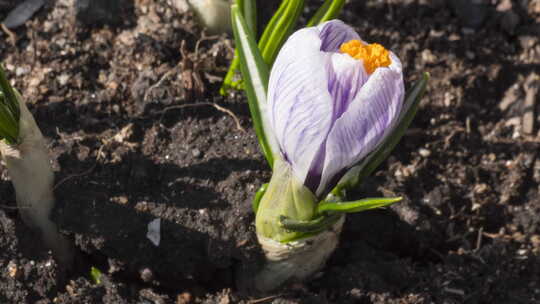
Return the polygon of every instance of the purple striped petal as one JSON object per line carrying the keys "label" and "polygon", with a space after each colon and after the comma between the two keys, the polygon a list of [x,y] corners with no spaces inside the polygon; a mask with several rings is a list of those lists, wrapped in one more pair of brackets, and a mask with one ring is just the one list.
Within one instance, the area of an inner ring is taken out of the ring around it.
{"label": "purple striped petal", "polygon": [[344,170],[349,168],[370,153],[375,147],[387,134],[396,117],[399,115],[404,97],[404,87],[401,63],[395,54],[391,53],[392,64],[387,68],[379,68],[371,75],[345,113],[335,121],[334,125],[328,136],[326,147],[326,154],[322,178],[316,193],[320,195],[331,189],[330,181],[334,181],[338,178],[337,174],[343,174]]}
{"label": "purple striped petal", "polygon": [[404,93],[401,63],[395,55],[391,53],[391,66],[378,68],[370,76],[366,73],[362,60],[357,60],[346,54],[340,54],[339,49],[342,44],[354,39],[361,40],[354,30],[339,20],[334,20],[316,27],[302,29],[291,36],[281,50],[271,71],[268,94],[268,119],[274,131],[274,135],[283,158],[290,164],[297,178],[320,197],[330,190],[345,172],[374,149],[387,134],[401,108]]}
{"label": "purple striped petal", "polygon": [[361,40],[358,34],[349,26],[344,23],[340,20],[332,20],[322,24],[317,27],[320,31],[320,38],[322,42],[320,50],[326,52],[338,52],[341,45],[344,43],[354,39]]}
{"label": "purple striped petal", "polygon": [[[333,105],[331,123],[331,129],[337,119],[343,115],[348,109],[350,104],[355,98],[361,88],[367,80],[369,76],[364,70],[362,62],[351,58],[348,54],[333,53],[330,60],[327,65],[328,83],[328,90],[331,95]],[[316,156],[313,160],[304,184],[315,192],[321,181],[321,177],[323,173],[324,161],[326,154],[326,145],[327,141],[325,140],[317,152]]]}
{"label": "purple striped petal", "polygon": [[293,171],[299,180],[304,181],[315,155],[326,138],[331,126],[332,110],[332,98],[327,88],[328,78],[325,67],[330,55],[319,51],[321,43],[318,28],[307,28],[296,32],[290,37],[281,50],[272,69],[269,82],[268,97],[269,120],[272,126],[283,157],[291,164]]}

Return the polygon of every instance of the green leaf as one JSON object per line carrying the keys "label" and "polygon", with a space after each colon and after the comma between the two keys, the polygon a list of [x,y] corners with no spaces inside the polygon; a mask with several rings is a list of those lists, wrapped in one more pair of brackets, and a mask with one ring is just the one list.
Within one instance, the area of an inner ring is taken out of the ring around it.
{"label": "green leaf", "polygon": [[233,59],[225,77],[219,92],[222,96],[226,96],[228,93],[229,89],[234,89],[239,90],[241,86],[241,80],[235,80],[234,78],[237,74],[238,68],[240,61],[238,56],[238,52],[239,51],[235,50]]}
{"label": "green leaf", "polygon": [[310,19],[306,26],[308,27],[315,26],[330,20],[337,18],[343,7],[345,3],[345,0],[326,0],[323,4],[317,11],[314,16]]}
{"label": "green leaf", "polygon": [[252,202],[252,208],[254,213],[256,214],[260,204],[260,202],[266,191],[268,187],[269,183],[265,183],[258,189]]}
{"label": "green leaf", "polygon": [[18,143],[20,111],[18,99],[19,97],[17,92],[10,85],[6,77],[2,67],[0,64],[0,139],[6,139],[7,143],[13,145]]}
{"label": "green leaf", "polygon": [[[225,77],[222,85],[220,89],[220,94],[224,96],[227,95],[229,89],[234,89],[238,90],[241,89],[241,79],[236,80],[233,78],[237,75],[239,63],[240,63],[237,50],[235,50],[233,59]],[[246,22],[252,33],[257,33],[257,9],[255,0],[236,0],[236,3],[245,17]]]}
{"label": "green leaf", "polygon": [[260,49],[262,49],[267,45],[272,33],[273,33],[277,24],[278,23],[285,12],[286,11],[289,4],[290,0],[283,0],[275,14],[272,17],[266,26],[260,39],[258,45]]}
{"label": "green leaf", "polygon": [[90,277],[94,283],[95,284],[101,284],[101,280],[102,272],[97,268],[92,266],[90,272]]}
{"label": "green leaf", "polygon": [[231,8],[234,37],[240,60],[240,66],[245,85],[248,103],[256,134],[263,152],[270,166],[273,167],[273,152],[266,135],[265,125],[261,113],[263,113],[266,106],[266,98],[269,75],[268,67],[264,61],[255,42],[254,35],[248,27],[243,17],[240,13],[237,5],[233,5]]}
{"label": "green leaf", "polygon": [[19,106],[17,101],[17,97],[15,91],[11,86],[5,75],[4,71],[1,65],[0,66],[0,88],[5,96],[6,98],[5,102],[9,108],[10,112],[13,113],[14,118],[16,118],[17,122],[20,116],[20,111]]}
{"label": "green leaf", "polygon": [[10,112],[6,108],[4,105],[0,105],[0,139],[5,139],[9,145],[14,145],[18,143],[18,125],[13,119]]}
{"label": "green leaf", "polygon": [[246,23],[248,27],[251,31],[253,33],[256,35],[257,31],[257,11],[256,0],[239,0],[239,2],[242,2],[241,9],[243,15],[246,21]]}
{"label": "green leaf", "polygon": [[349,202],[323,202],[318,205],[317,210],[317,214],[330,213],[354,213],[368,210],[381,207],[387,206],[394,203],[401,201],[403,199],[400,197],[396,197],[394,198],[366,198],[361,200]]}
{"label": "green leaf", "polygon": [[[258,44],[262,57],[269,67],[271,67],[281,47],[292,32],[297,22],[304,7],[304,0],[283,0],[275,14],[274,14],[265,28]],[[238,67],[240,63],[237,54],[235,50],[235,56],[226,75],[220,91],[220,95],[226,95],[229,89],[233,88],[236,89],[241,89],[242,80],[234,80]],[[239,10],[244,13],[244,17],[249,28],[255,33],[255,21],[248,21],[254,18],[254,8],[250,7],[250,1],[241,0],[236,2],[239,6]],[[249,12],[249,18],[246,13]]]}
{"label": "green leaf", "polygon": [[[304,0],[288,0],[285,8],[274,23],[271,22],[267,27],[261,38],[259,45],[260,50],[265,62],[271,67],[281,47],[291,34],[304,8]],[[276,14],[280,13],[280,8]]]}
{"label": "green leaf", "polygon": [[305,221],[295,220],[282,215],[279,219],[279,223],[283,228],[291,231],[307,233],[314,233],[319,232],[325,230],[334,224],[343,214],[337,214],[322,215],[314,219],[309,221]]}
{"label": "green leaf", "polygon": [[425,92],[429,78],[429,73],[424,73],[421,79],[415,85],[405,100],[402,110],[393,131],[368,157],[358,165],[350,169],[340,181],[336,187],[331,191],[337,195],[341,194],[343,190],[351,189],[355,187],[359,184],[376,169],[381,162],[388,157],[391,152],[398,143],[415,116],[421,99]]}

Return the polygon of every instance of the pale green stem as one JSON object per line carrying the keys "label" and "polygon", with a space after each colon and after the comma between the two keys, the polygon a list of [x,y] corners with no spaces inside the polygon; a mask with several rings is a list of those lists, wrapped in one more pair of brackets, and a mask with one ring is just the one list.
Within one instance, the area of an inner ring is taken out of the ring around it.
{"label": "pale green stem", "polygon": [[262,198],[256,214],[256,227],[258,235],[278,241],[284,242],[301,237],[305,233],[285,229],[280,223],[280,218],[284,216],[293,220],[306,221],[313,219],[317,205],[318,200],[311,191],[302,184],[294,175],[288,163],[276,157],[274,163],[273,174],[265,194]]}

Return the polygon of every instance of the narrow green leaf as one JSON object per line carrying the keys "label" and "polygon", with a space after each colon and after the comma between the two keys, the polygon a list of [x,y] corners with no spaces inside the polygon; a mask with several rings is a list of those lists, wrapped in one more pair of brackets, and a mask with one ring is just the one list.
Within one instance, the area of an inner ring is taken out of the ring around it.
{"label": "narrow green leaf", "polygon": [[240,60],[240,66],[245,85],[245,88],[248,99],[248,103],[256,134],[263,152],[270,166],[273,167],[273,153],[267,137],[262,115],[262,111],[266,105],[266,98],[269,75],[269,70],[260,53],[254,38],[254,34],[250,30],[247,25],[237,6],[233,5],[231,8],[234,37]]}
{"label": "narrow green leaf", "polygon": [[229,90],[232,89],[239,89],[240,84],[242,80],[235,80],[234,78],[237,74],[238,68],[240,61],[238,56],[238,52],[239,51],[235,50],[233,59],[225,77],[219,92],[222,96],[226,96]]}
{"label": "narrow green leaf", "polygon": [[394,198],[366,198],[361,200],[349,202],[323,202],[318,205],[317,209],[317,213],[320,214],[331,212],[342,213],[354,213],[368,210],[381,207],[387,206],[394,203],[401,201],[403,199],[400,197],[396,197]]}
{"label": "narrow green leaf", "polygon": [[403,108],[392,133],[379,145],[377,149],[373,152],[363,161],[358,165],[350,169],[333,190],[332,193],[341,194],[343,190],[354,188],[373,172],[382,161],[387,158],[399,141],[412,121],[418,109],[419,103],[425,92],[429,78],[429,73],[424,73],[421,79],[416,83],[404,102]]}
{"label": "narrow green leaf", "polygon": [[329,10],[330,6],[334,1],[335,0],[325,0],[325,1],[308,22],[305,27],[311,27],[320,24],[323,17],[327,12]]}
{"label": "narrow green leaf", "polygon": [[258,189],[252,202],[252,208],[254,213],[256,214],[260,204],[260,202],[268,187],[269,183],[265,183]]}
{"label": "narrow green leaf", "polygon": [[266,45],[271,36],[278,22],[279,21],[286,10],[289,4],[289,0],[283,0],[278,8],[276,12],[272,17],[266,26],[260,39],[258,45],[260,49],[263,49]]}
{"label": "narrow green leaf", "polygon": [[308,27],[315,26],[330,20],[337,18],[343,7],[345,3],[345,0],[326,0],[323,4],[317,11],[314,16],[310,19],[306,26]]}
{"label": "narrow green leaf", "polygon": [[[278,9],[267,24],[259,41],[258,46],[265,61],[270,68],[272,65],[281,47],[292,32],[304,7],[304,0],[283,0]],[[234,80],[239,64],[238,56],[235,51],[235,56],[225,77],[220,92],[221,95],[226,95],[229,89],[241,89],[242,80]],[[247,7],[250,1],[241,0],[236,3],[241,4],[240,11],[243,12],[247,9],[254,10]],[[255,34],[254,27],[251,31]]]}
{"label": "narrow green leaf", "polygon": [[18,93],[12,88],[7,79],[1,64],[0,67],[0,139],[4,138],[7,142],[9,144],[13,145],[18,143],[20,112],[18,100]]}
{"label": "narrow green leaf", "polygon": [[11,114],[12,112],[14,117],[18,122],[18,120],[20,116],[20,111],[18,103],[16,94],[14,90],[9,83],[6,76],[2,66],[0,64],[0,89],[4,94],[6,98],[5,101],[10,110]]}
{"label": "narrow green leaf", "polygon": [[297,232],[311,233],[323,231],[333,225],[343,214],[330,214],[328,215],[322,215],[318,217],[313,220],[307,221],[301,221],[292,219],[282,215],[279,219],[279,224],[285,229]]}
{"label": "narrow green leaf", "polygon": [[[241,79],[234,79],[235,75],[237,75],[239,64],[240,63],[237,50],[235,50],[233,59],[225,77],[222,85],[220,89],[220,94],[224,96],[227,95],[229,89],[234,89],[238,90],[241,89]],[[246,20],[246,22],[252,33],[257,33],[257,9],[255,0],[236,0],[236,4],[238,5]]]}
{"label": "narrow green leaf", "polygon": [[268,38],[264,42],[262,38],[259,45],[264,61],[271,67],[281,47],[292,33],[300,15],[304,8],[304,0],[289,0],[285,9],[271,30]]}
{"label": "narrow green leaf", "polygon": [[0,139],[4,139],[6,140],[8,144],[13,145],[17,144],[17,136],[15,132],[14,124],[11,117],[4,107],[0,105]]}
{"label": "narrow green leaf", "polygon": [[2,132],[1,136],[9,140],[10,141],[17,138],[18,136],[18,125],[14,120],[14,119],[9,111],[4,105],[0,105],[0,129]]}
{"label": "narrow green leaf", "polygon": [[255,36],[253,37],[256,37],[257,31],[257,11],[256,0],[243,0],[243,3],[242,12],[245,19],[248,27]]}

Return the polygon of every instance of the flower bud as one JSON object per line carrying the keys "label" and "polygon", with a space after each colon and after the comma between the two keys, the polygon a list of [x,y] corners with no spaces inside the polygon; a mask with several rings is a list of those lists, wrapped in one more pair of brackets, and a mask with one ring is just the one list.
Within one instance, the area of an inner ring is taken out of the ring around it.
{"label": "flower bud", "polygon": [[305,28],[298,31],[291,36],[281,50],[271,70],[268,93],[268,119],[279,147],[275,148],[284,160],[289,163],[296,178],[307,187],[319,198],[323,198],[349,169],[363,159],[387,136],[400,112],[404,97],[404,87],[401,62],[395,54],[376,43],[370,44],[362,40],[354,30],[339,20],[332,20],[317,27]]}

